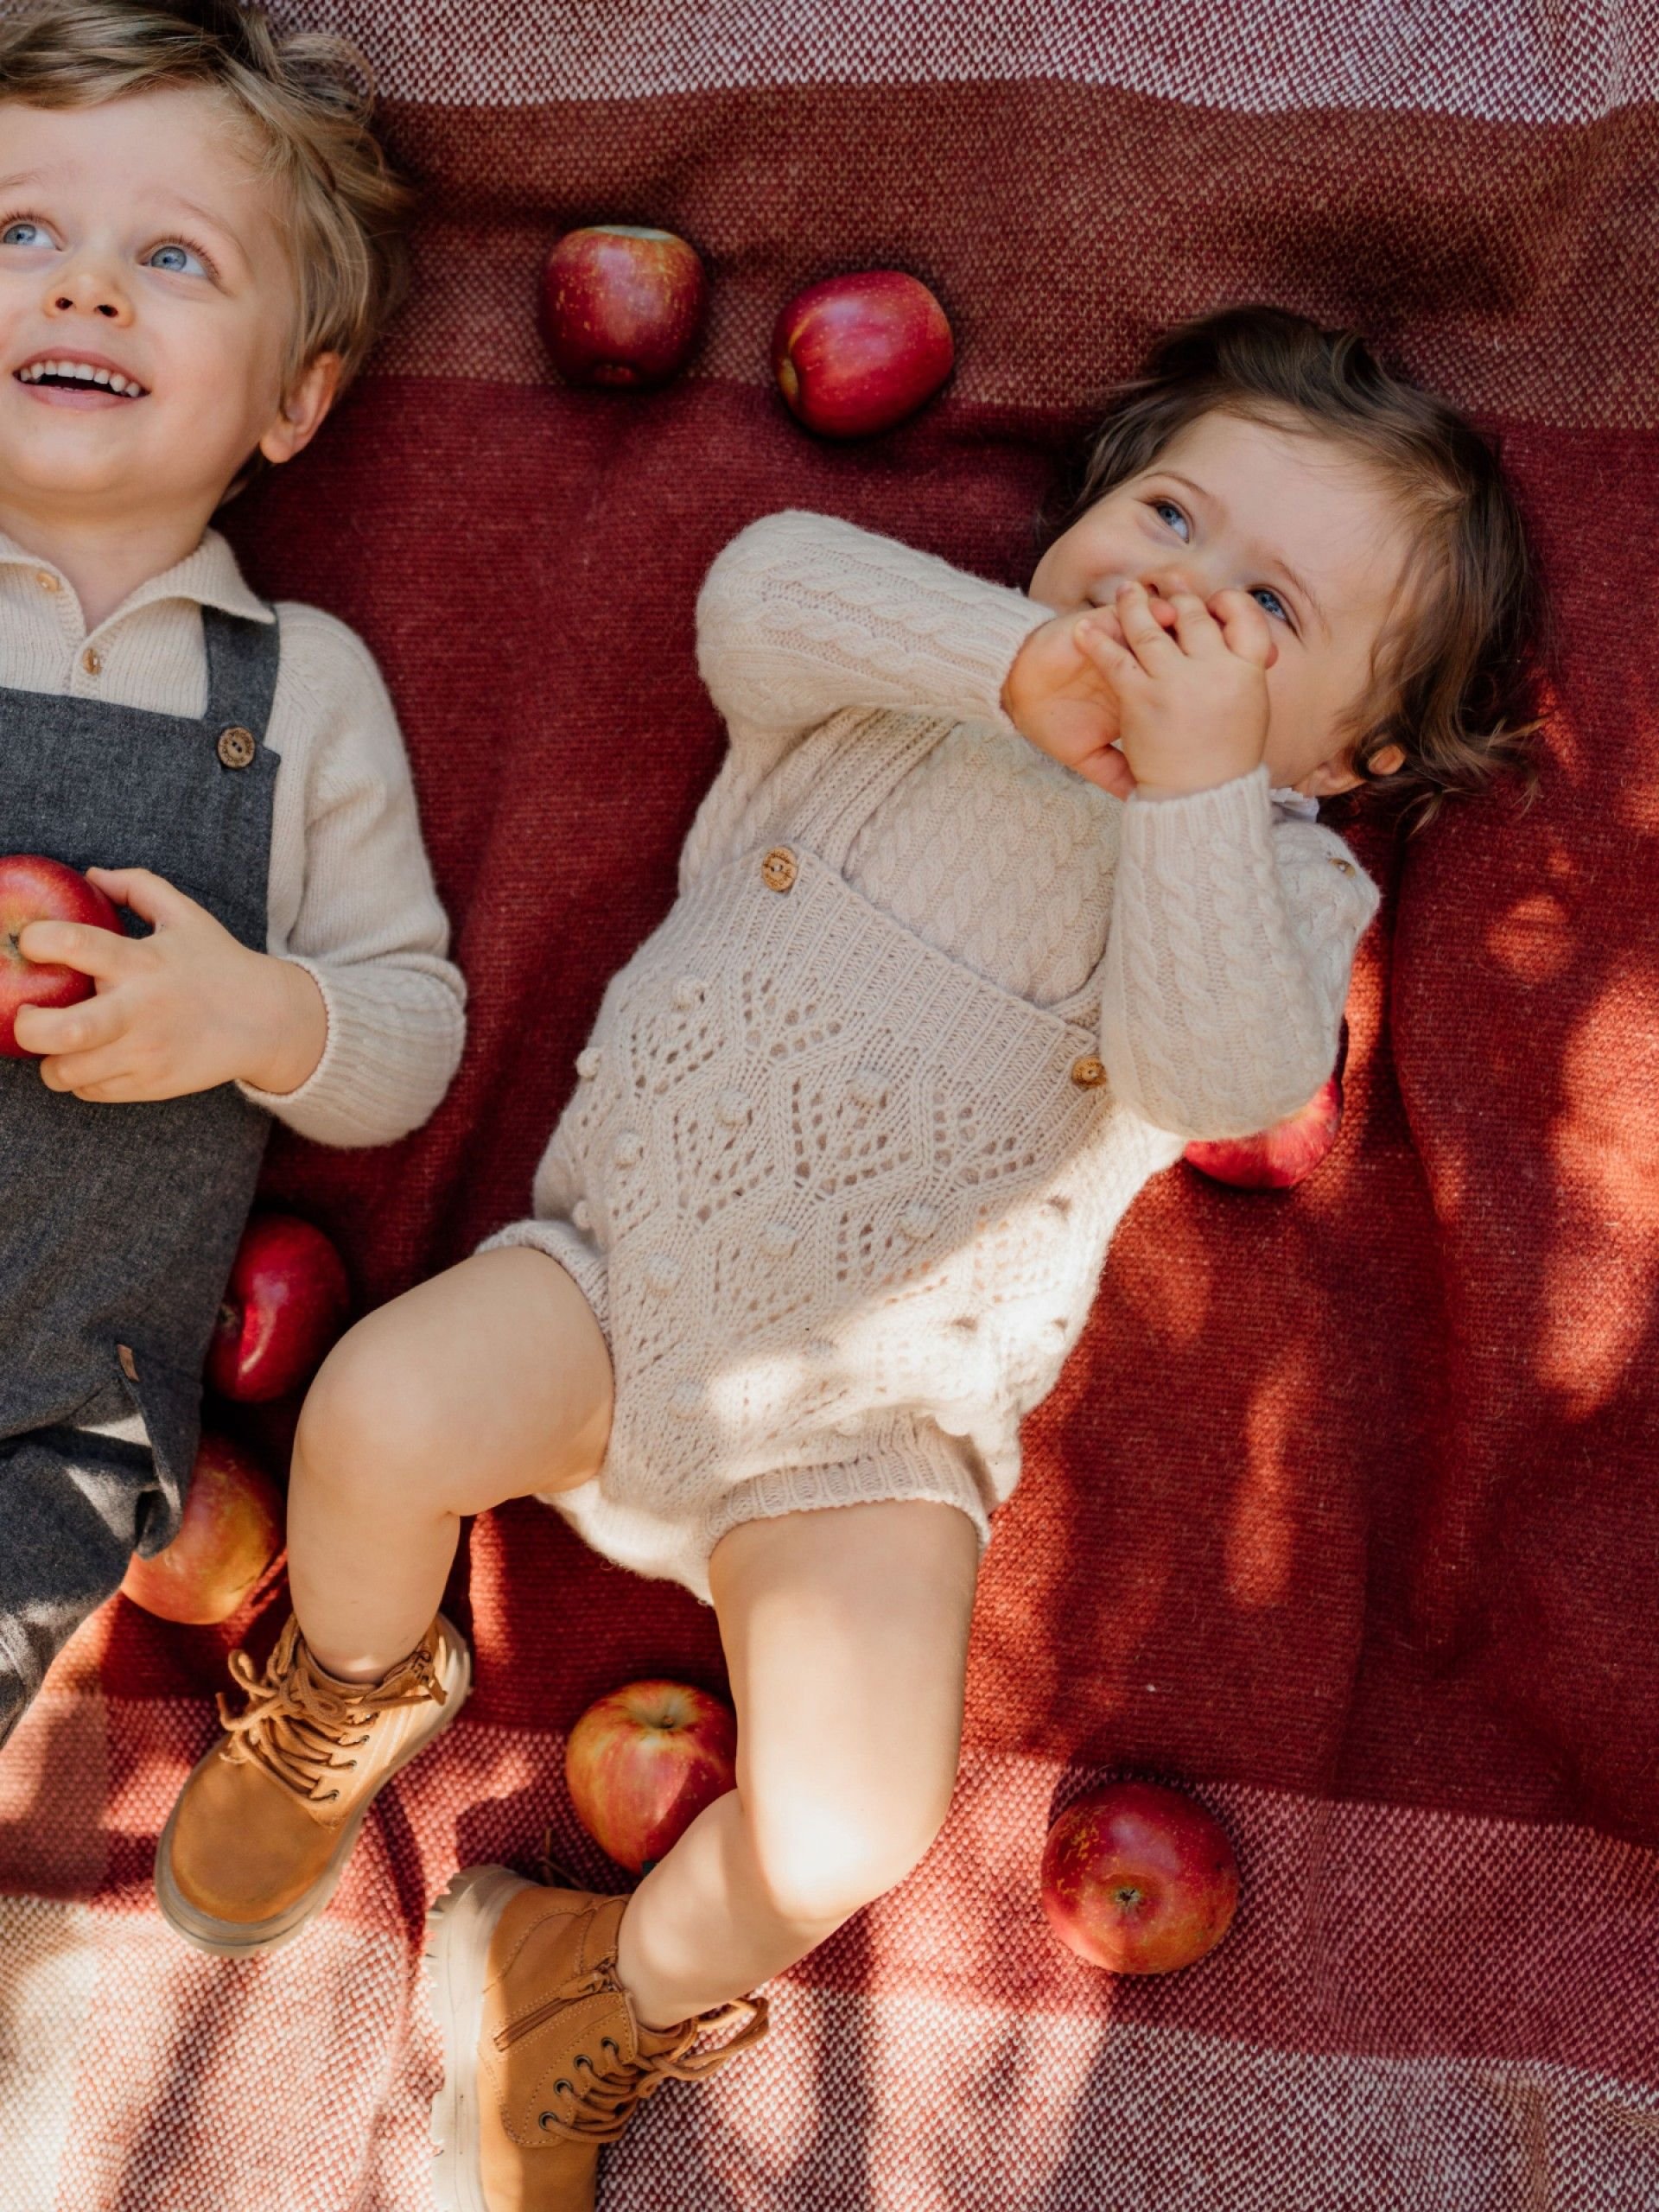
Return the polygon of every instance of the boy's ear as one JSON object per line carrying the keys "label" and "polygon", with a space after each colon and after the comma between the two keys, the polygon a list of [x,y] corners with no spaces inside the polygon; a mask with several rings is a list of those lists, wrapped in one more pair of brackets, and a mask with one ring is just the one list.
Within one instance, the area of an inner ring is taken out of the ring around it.
{"label": "boy's ear", "polygon": [[278,416],[260,439],[258,450],[269,462],[280,463],[294,458],[312,440],[332,406],[339,387],[342,358],[337,353],[323,353],[314,358],[284,396]]}

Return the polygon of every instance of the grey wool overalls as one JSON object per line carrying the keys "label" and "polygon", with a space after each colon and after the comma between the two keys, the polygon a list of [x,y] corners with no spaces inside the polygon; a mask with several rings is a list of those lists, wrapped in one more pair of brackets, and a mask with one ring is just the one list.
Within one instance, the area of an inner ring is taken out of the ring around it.
{"label": "grey wool overalls", "polygon": [[[96,1104],[48,1090],[33,1060],[0,1059],[0,1742],[5,1738],[69,1633],[119,1585],[132,1551],[154,1554],[175,1535],[198,1443],[201,1365],[261,1163],[269,1119],[232,1085],[160,1103]],[[0,852],[40,853],[75,866],[144,867],[209,910],[245,945],[265,949],[275,758],[264,741],[280,657],[278,627],[203,608],[209,702],[201,720],[21,690],[0,690]]]}

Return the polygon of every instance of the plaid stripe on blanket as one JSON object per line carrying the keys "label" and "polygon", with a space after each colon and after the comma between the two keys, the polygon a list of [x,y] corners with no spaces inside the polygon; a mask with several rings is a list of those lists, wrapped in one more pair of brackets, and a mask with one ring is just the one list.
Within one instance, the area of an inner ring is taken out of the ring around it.
{"label": "plaid stripe on blanket", "polygon": [[[234,522],[259,586],[335,609],[370,639],[404,715],[435,859],[474,992],[474,1041],[456,1092],[429,1129],[389,1153],[346,1157],[279,1146],[269,1185],[336,1230],[369,1297],[385,1297],[517,1213],[609,969],[666,911],[678,846],[721,742],[692,666],[691,602],[704,565],[743,523],[785,504],[835,511],[1010,582],[1029,574],[1033,509],[1077,421],[1160,324],[1228,298],[1264,297],[1363,327],[1499,431],[1535,525],[1557,615],[1548,779],[1532,812],[1473,806],[1402,855],[1366,847],[1389,893],[1354,981],[1348,1129],[1321,1175],[1289,1198],[1240,1197],[1175,1171],[1147,1191],[1114,1249],[1089,1332],[1029,1433],[1028,1469],[982,1579],[958,1805],[923,1869],[777,1988],[772,2042],[705,2093],[654,2100],[601,2178],[610,2212],[1647,2212],[1659,2199],[1659,1633],[1652,1593],[1659,1541],[1659,958],[1651,915],[1659,855],[1659,16],[1556,0],[1053,6],[861,0],[842,6],[326,0],[383,68],[395,144],[427,182],[416,300],[314,456],[269,480]],[[478,1694],[458,1725],[381,1799],[336,1906],[302,1946],[251,1965],[186,1952],[150,1909],[153,1840],[211,1721],[230,1630],[167,1630],[118,1600],[87,1626],[0,1765],[0,2212],[415,2212],[430,2201],[424,2123],[436,2046],[413,1967],[425,1904],[461,1859],[534,1861],[543,1829],[597,1878],[561,1794],[562,1734],[590,1697],[632,1674],[720,1678],[713,1620],[677,1591],[628,1582],[529,1504],[480,1522],[454,1592],[478,1642]],[[1162,1982],[1113,1982],[1053,1947],[1033,1887],[1050,1812],[1092,1775],[1128,1770],[1182,1781],[1220,1809],[1238,1838],[1246,1893],[1235,1935],[1203,1967]],[[957,325],[962,369],[943,403],[890,438],[842,450],[804,437],[766,387],[766,334],[787,292],[827,270],[891,262],[932,282]],[[600,217],[666,222],[709,252],[715,307],[693,373],[648,400],[570,392],[549,381],[533,325],[537,269],[559,229]]]}

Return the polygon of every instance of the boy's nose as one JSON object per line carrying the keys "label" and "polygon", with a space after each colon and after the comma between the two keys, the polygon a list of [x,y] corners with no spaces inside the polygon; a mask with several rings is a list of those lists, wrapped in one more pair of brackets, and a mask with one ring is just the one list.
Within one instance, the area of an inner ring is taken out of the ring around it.
{"label": "boy's nose", "polygon": [[124,289],[105,273],[86,264],[57,272],[45,309],[49,317],[94,315],[123,327],[131,322],[131,307]]}

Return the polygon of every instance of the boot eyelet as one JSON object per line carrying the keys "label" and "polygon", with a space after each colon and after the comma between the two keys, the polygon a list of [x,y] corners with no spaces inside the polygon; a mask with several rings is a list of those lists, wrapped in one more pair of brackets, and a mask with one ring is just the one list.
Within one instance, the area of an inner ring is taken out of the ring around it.
{"label": "boot eyelet", "polygon": [[555,2124],[557,2116],[550,2112],[543,2112],[539,2115],[538,2126],[543,2132],[548,2132]]}
{"label": "boot eyelet", "polygon": [[568,2080],[562,2079],[556,2081],[554,2086],[556,2093],[562,2091],[572,2095],[575,2094],[573,2083]]}
{"label": "boot eyelet", "polygon": [[620,2056],[620,2048],[613,2039],[607,2037],[601,2038],[601,2050],[607,2052],[613,2057]]}

